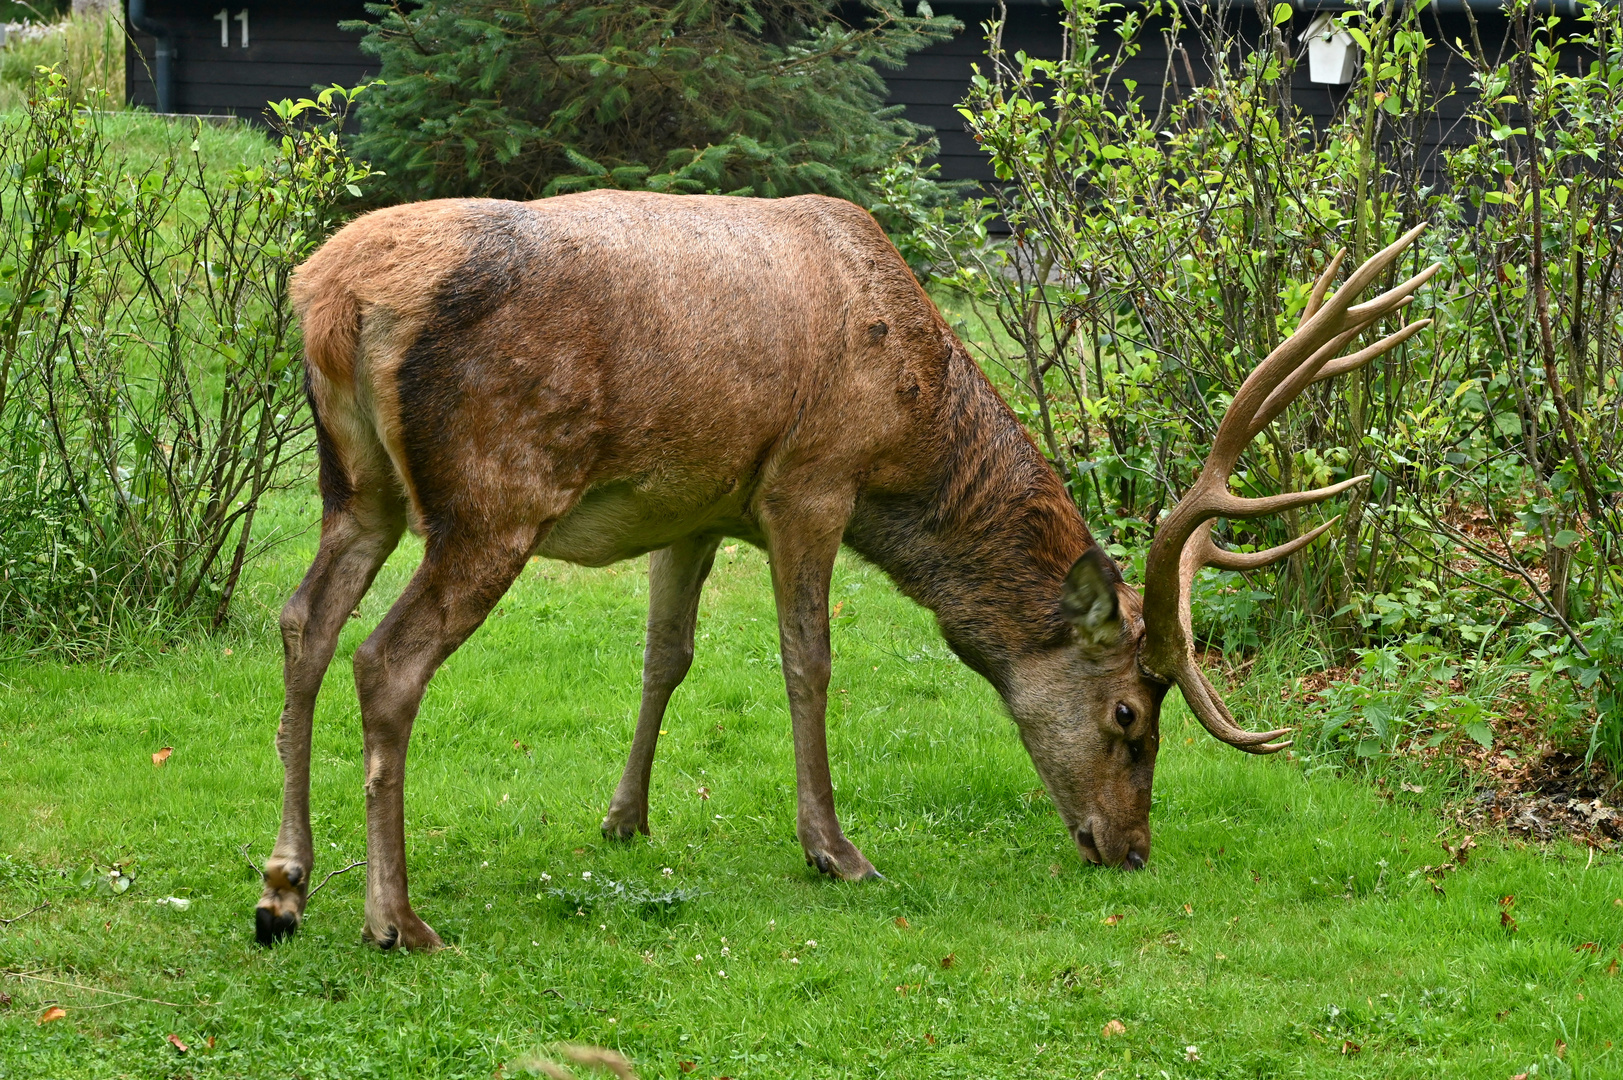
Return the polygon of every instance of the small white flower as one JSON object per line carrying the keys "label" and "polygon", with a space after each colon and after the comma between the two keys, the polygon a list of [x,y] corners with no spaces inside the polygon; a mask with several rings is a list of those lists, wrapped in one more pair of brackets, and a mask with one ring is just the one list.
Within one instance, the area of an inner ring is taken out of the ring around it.
{"label": "small white flower", "polygon": [[800,961],[798,957],[792,957],[788,960],[790,964],[799,965]]}
{"label": "small white flower", "polygon": [[484,860],[481,864],[481,868],[488,868],[489,862]]}
{"label": "small white flower", "polygon": [[723,970],[719,970],[718,973],[721,978],[727,978],[727,973]]}
{"label": "small white flower", "polygon": [[672,868],[667,867],[662,870],[663,876],[667,877],[671,877],[674,873]]}
{"label": "small white flower", "polygon": [[730,948],[724,945],[721,950],[721,954],[724,958],[730,956]]}
{"label": "small white flower", "polygon": [[1200,1061],[1200,1057],[1198,1047],[1194,1045],[1190,1045],[1185,1047],[1186,1061],[1192,1063]]}
{"label": "small white flower", "polygon": [[617,1018],[611,1017],[607,1019],[609,1024],[617,1024],[618,1021]]}
{"label": "small white flower", "polygon": [[694,962],[702,962],[703,959],[702,955],[696,954],[694,958]]}
{"label": "small white flower", "polygon": [[600,930],[606,931],[606,924],[600,924]]}
{"label": "small white flower", "polygon": [[489,911],[493,909],[493,904],[488,902],[485,905],[485,910]]}
{"label": "small white flower", "polygon": [[592,872],[588,871],[583,871],[581,876],[583,880],[588,880],[592,878]]}
{"label": "small white flower", "polygon": [[540,876],[541,881],[546,882],[550,882],[551,878],[549,873],[543,872]]}
{"label": "small white flower", "polygon": [[539,942],[537,941],[532,940],[532,946],[535,947],[539,947]]}
{"label": "small white flower", "polygon": [[807,940],[805,944],[809,948],[816,948],[818,943],[814,940]]}

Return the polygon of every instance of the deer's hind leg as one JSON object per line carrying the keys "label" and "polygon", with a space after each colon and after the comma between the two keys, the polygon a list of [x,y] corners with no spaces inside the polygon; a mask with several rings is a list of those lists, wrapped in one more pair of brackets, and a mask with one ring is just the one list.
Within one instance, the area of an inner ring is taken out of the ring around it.
{"label": "deer's hind leg", "polygon": [[275,847],[264,868],[264,891],[256,909],[256,940],[267,945],[294,932],[303,918],[313,864],[313,845],[309,813],[310,762],[313,712],[316,698],[344,624],[399,541],[405,527],[405,501],[380,469],[366,471],[376,481],[360,488],[344,482],[335,489],[327,475],[333,464],[324,460],[324,493],[328,506],[323,516],[318,552],[304,579],[284,608],[280,620],[284,649],[285,699],[277,735],[277,746],[284,768],[283,814]]}
{"label": "deer's hind leg", "polygon": [[720,537],[688,538],[650,555],[650,596],[640,708],[633,742],[625,770],[612,798],[610,809],[601,826],[605,838],[630,839],[637,833],[648,834],[648,805],[651,770],[660,728],[670,698],[691,667],[698,606],[703,585],[710,572]]}
{"label": "deer's hind leg", "polygon": [[363,937],[384,948],[437,949],[443,944],[435,932],[414,913],[409,902],[405,858],[403,803],[405,762],[411,730],[427,683],[437,669],[482,623],[521,572],[536,541],[534,529],[492,533],[450,529],[443,540],[430,540],[427,554],[399,600],[355,654],[353,664],[362,715],[368,861]]}

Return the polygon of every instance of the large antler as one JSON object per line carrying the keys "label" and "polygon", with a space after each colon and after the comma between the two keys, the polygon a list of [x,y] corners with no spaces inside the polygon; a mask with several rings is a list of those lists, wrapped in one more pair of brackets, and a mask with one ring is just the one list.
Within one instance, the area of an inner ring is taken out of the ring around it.
{"label": "large antler", "polygon": [[1364,330],[1412,301],[1414,292],[1441,268],[1437,263],[1374,300],[1352,307],[1352,301],[1424,231],[1421,225],[1366,261],[1328,301],[1325,296],[1346,252],[1338,253],[1317,281],[1296,331],[1253,370],[1229,404],[1199,478],[1159,526],[1147,558],[1143,599],[1144,637],[1137,662],[1145,676],[1177,685],[1200,722],[1218,739],[1252,753],[1273,753],[1290,744],[1274,741],[1290,731],[1249,732],[1238,726],[1194,657],[1189,588],[1202,565],[1239,570],[1265,566],[1305,547],[1336,523],[1334,518],[1290,542],[1253,554],[1224,551],[1212,542],[1208,525],[1214,518],[1250,519],[1320,502],[1367,480],[1366,474],[1320,489],[1258,498],[1244,498],[1230,493],[1227,481],[1247,445],[1310,384],[1360,368],[1430,324],[1430,319],[1418,320],[1362,350],[1342,358],[1337,355]]}

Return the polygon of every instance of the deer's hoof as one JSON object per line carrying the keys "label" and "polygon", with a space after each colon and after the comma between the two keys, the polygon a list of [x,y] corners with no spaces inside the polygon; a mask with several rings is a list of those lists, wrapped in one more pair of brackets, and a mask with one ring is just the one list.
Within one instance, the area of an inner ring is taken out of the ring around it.
{"label": "deer's hoof", "polygon": [[256,910],[256,941],[263,946],[270,946],[283,939],[292,936],[298,928],[301,918],[296,912],[280,911],[262,899]]}
{"label": "deer's hoof", "polygon": [[806,861],[823,873],[838,880],[853,881],[882,880],[883,876],[853,844],[842,839],[837,843],[806,850]]}
{"label": "deer's hoof", "polygon": [[444,944],[435,931],[408,909],[402,917],[374,920],[369,917],[363,927],[362,935],[364,940],[386,951],[393,950],[434,952],[444,948]]}
{"label": "deer's hoof", "polygon": [[271,858],[264,868],[265,890],[256,908],[256,939],[260,945],[268,946],[295,933],[301,921],[306,901],[308,873],[300,863],[288,859]]}
{"label": "deer's hoof", "polygon": [[624,841],[633,840],[638,834],[649,835],[649,829],[645,814],[626,813],[612,808],[601,824],[602,835],[606,839]]}

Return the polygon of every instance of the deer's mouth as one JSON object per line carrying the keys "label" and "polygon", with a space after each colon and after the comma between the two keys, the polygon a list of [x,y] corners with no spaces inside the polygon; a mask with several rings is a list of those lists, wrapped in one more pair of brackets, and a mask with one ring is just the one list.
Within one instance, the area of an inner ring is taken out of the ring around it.
{"label": "deer's mouth", "polygon": [[1073,835],[1079,851],[1084,860],[1094,865],[1111,866],[1130,871],[1142,870],[1147,863],[1148,851],[1147,843],[1141,845],[1130,840],[1118,850],[1104,851],[1091,826],[1082,826],[1073,831]]}

